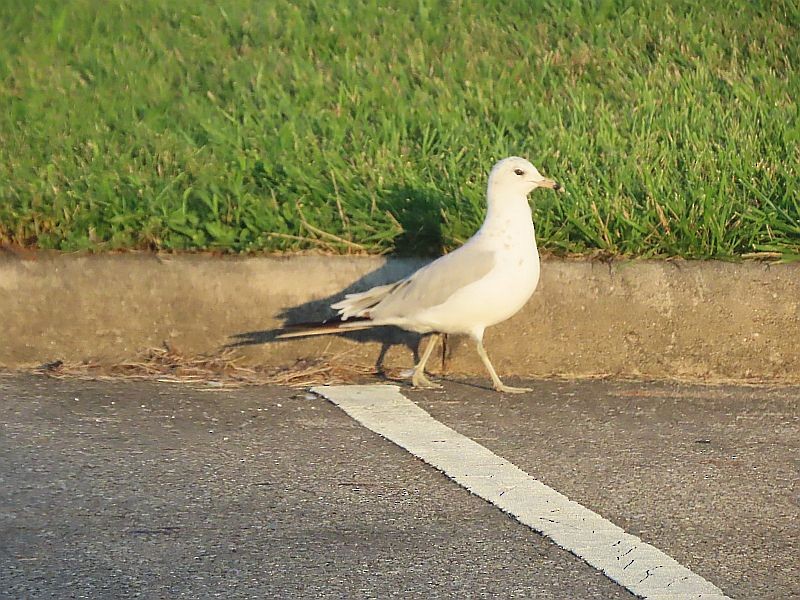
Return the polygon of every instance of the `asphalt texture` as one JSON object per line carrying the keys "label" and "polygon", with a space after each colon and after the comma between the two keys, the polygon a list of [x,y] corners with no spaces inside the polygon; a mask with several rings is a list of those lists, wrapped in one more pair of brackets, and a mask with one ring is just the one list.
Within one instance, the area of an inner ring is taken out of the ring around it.
{"label": "asphalt texture", "polygon": [[[150,382],[57,380],[27,375],[0,376],[0,598],[543,598],[633,598],[626,590],[397,447],[358,425],[333,405],[306,392],[277,387],[223,389]],[[469,436],[551,486],[664,551],[735,598],[800,598],[798,475],[799,388],[689,386],[659,383],[534,381],[530,395],[503,396],[474,385],[448,382],[442,391],[403,391],[440,421]]]}

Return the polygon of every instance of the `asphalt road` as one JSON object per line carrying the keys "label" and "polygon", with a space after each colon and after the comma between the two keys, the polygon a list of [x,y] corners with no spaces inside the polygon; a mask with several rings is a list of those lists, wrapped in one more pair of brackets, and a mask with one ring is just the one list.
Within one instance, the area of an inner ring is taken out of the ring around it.
{"label": "asphalt road", "polygon": [[[0,598],[452,598],[633,598],[627,591],[395,446],[363,428],[327,401],[296,390],[274,387],[221,390],[142,382],[61,381],[31,376],[3,376],[0,385]],[[799,388],[697,387],[666,384],[533,381],[534,393],[522,396],[501,396],[473,385],[449,383],[443,391],[406,393],[439,420],[469,436],[551,486],[664,551],[735,598],[800,598],[798,476]]]}

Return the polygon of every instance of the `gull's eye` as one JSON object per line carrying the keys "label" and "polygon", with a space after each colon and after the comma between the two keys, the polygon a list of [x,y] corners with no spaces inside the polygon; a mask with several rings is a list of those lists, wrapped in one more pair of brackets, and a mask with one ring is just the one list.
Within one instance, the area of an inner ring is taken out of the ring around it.
{"label": "gull's eye", "polygon": [[524,171],[521,169],[518,168],[514,170],[514,173],[519,176],[523,176],[524,175]]}

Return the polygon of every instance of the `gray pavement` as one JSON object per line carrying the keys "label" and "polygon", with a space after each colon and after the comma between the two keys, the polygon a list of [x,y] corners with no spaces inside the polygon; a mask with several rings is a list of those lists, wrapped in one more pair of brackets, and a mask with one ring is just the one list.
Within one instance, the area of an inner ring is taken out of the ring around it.
{"label": "gray pavement", "polygon": [[[330,403],[303,392],[277,387],[213,390],[147,382],[55,380],[31,376],[0,377],[0,598],[346,598],[633,598],[596,571],[461,488],[404,451],[358,425]],[[520,397],[501,396],[470,384],[448,383],[443,391],[403,391],[436,418],[520,466],[524,470],[671,555],[736,598],[800,598],[798,570],[798,388],[708,387],[634,383],[537,381],[531,394]]]}

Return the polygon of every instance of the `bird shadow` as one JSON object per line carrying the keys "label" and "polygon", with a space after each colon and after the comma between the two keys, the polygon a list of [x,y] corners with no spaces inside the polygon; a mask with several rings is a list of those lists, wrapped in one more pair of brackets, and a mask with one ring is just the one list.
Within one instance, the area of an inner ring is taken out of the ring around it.
{"label": "bird shadow", "polygon": [[438,257],[444,253],[444,243],[442,227],[442,214],[443,196],[432,190],[402,187],[390,190],[378,203],[378,208],[390,214],[401,225],[402,231],[394,240],[394,254],[409,257]]}
{"label": "bird shadow", "polygon": [[[378,208],[389,213],[400,225],[401,231],[394,241],[396,258],[360,278],[349,286],[332,295],[283,309],[277,316],[283,323],[281,327],[231,334],[233,341],[224,348],[238,348],[272,343],[289,326],[303,323],[322,322],[335,316],[330,305],[342,299],[347,294],[365,291],[373,287],[397,281],[409,275],[431,260],[420,256],[434,257],[442,254],[443,242],[441,223],[441,196],[426,190],[400,187],[389,190],[377,203]],[[375,363],[376,373],[385,376],[384,360],[393,346],[403,346],[413,354],[415,364],[419,361],[420,334],[412,333],[393,326],[384,326],[379,328],[354,331],[345,331],[333,334],[358,343],[381,343],[381,348]]]}

